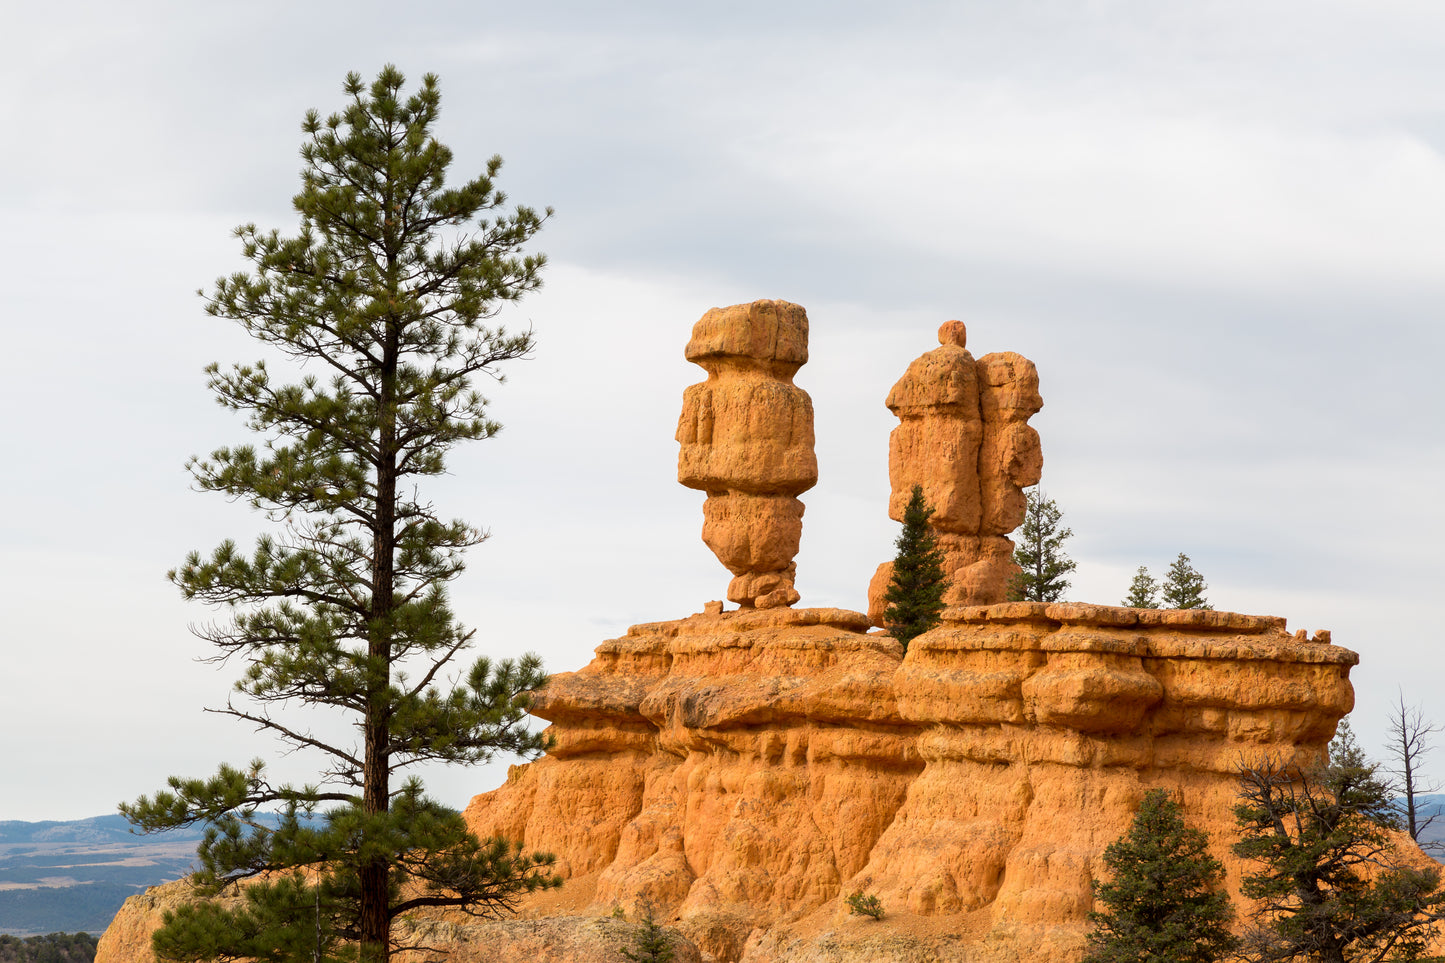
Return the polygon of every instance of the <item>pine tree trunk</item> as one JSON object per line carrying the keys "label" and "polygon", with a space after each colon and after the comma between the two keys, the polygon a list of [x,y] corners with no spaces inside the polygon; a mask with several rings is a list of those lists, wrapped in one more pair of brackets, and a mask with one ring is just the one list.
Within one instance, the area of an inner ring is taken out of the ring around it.
{"label": "pine tree trunk", "polygon": [[[378,856],[359,866],[360,901],[358,921],[361,963],[387,963],[389,955],[390,917],[389,908],[389,864],[385,856]],[[388,759],[386,751],[388,726],[383,688],[370,699],[365,726],[365,752],[363,776],[363,811],[369,817],[387,812],[389,806]],[[389,640],[384,632],[376,631],[371,641],[369,653],[381,664],[389,663]],[[390,551],[382,553],[389,559]]]}
{"label": "pine tree trunk", "polygon": [[1407,827],[1410,831],[1410,838],[1419,842],[1420,832],[1415,823],[1415,755],[1410,748],[1410,738],[1405,729],[1405,698],[1400,696],[1400,768],[1400,775],[1405,776],[1405,812]]}
{"label": "pine tree trunk", "polygon": [[1406,801],[1408,830],[1411,839],[1418,841],[1419,833],[1417,826],[1415,795],[1413,779],[1413,764],[1412,753],[1407,740],[1402,737],[1402,764],[1404,784],[1404,796]]}
{"label": "pine tree trunk", "polygon": [[[369,653],[376,674],[372,675],[365,723],[365,751],[363,775],[363,812],[369,817],[389,811],[389,698],[391,651],[390,624],[395,578],[397,455],[395,406],[398,337],[395,320],[390,321],[383,351],[379,419],[375,529],[373,535],[373,593],[371,603]],[[389,861],[379,855],[359,866],[360,903],[358,924],[361,963],[388,963],[390,944]]]}

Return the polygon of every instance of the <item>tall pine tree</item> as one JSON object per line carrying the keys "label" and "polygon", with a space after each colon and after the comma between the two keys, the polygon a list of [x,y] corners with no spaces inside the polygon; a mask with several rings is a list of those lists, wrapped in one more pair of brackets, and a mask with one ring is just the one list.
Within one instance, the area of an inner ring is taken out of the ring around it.
{"label": "tall pine tree", "polygon": [[1111,875],[1107,882],[1095,882],[1095,901],[1104,908],[1090,913],[1089,951],[1083,963],[1211,963],[1226,956],[1236,943],[1228,927],[1233,914],[1226,894],[1219,887],[1224,875],[1221,863],[1209,854],[1206,833],[1185,826],[1181,806],[1162,789],[1147,792],[1127,834],[1107,847],[1102,858]]}
{"label": "tall pine tree", "polygon": [[1054,502],[1037,489],[1028,491],[1025,519],[1018,533],[1018,544],[1012,559],[1021,568],[1008,585],[1008,599],[1015,601],[1034,601],[1051,602],[1061,600],[1070,583],[1065,576],[1076,568],[1076,563],[1063,551],[1063,543],[1073,535],[1071,529],[1061,526],[1062,513]]}
{"label": "tall pine tree", "polygon": [[[168,915],[154,942],[158,953],[170,958],[321,959],[353,940],[364,963],[385,963],[394,919],[421,906],[491,911],[525,890],[555,883],[546,857],[526,855],[504,840],[475,840],[457,812],[427,799],[417,778],[397,779],[406,768],[425,761],[477,763],[499,752],[536,754],[544,742],[525,728],[526,694],[546,682],[538,658],[457,664],[474,633],[454,619],[445,587],[463,571],[463,551],[486,537],[465,521],[442,519],[416,484],[444,472],[450,448],[497,432],[473,380],[531,352],[532,336],[487,326],[499,307],[538,288],[544,257],[520,254],[545,218],[526,206],[509,210],[493,183],[502,161],[492,157],[484,174],[449,188],[445,179],[453,154],[432,135],[441,97],[434,75],[406,96],[402,74],[388,65],[368,87],[356,73],[345,79],[346,107],[323,120],[314,110],[304,120],[302,188],[292,201],[302,224],[293,238],[245,224],[235,231],[253,270],[219,279],[205,306],[304,369],[299,383],[277,383],[264,362],[207,370],[219,404],[244,415],[260,442],[217,450],[189,464],[198,487],[249,503],[280,526],[246,555],[228,540],[206,556],[194,552],[170,576],[186,597],[223,608],[228,620],[198,629],[220,660],[239,658],[246,668],[223,712],[276,736],[287,748],[320,755],[314,785],[273,784],[261,760],[202,779],[171,778],[168,789],[121,808],[137,827],[148,832],[199,822],[210,825],[200,850],[199,894],[217,894],[247,879],[242,902],[201,902]],[[355,742],[324,735],[275,709],[289,702],[334,711],[349,723]],[[252,816],[273,807],[283,816],[274,830]]]}
{"label": "tall pine tree", "polygon": [[893,565],[892,578],[884,598],[888,604],[884,618],[886,629],[906,650],[913,639],[939,623],[944,604],[942,598],[950,583],[942,567],[944,557],[929,522],[934,510],[927,505],[921,485],[915,485],[905,510],[902,529],[895,543],[897,551]]}

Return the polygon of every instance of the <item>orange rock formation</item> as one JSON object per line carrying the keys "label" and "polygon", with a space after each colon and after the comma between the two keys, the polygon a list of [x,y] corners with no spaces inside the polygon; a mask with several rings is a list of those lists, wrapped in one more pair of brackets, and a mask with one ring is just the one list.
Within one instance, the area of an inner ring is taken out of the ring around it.
{"label": "orange rock formation", "polygon": [[[606,917],[650,903],[680,936],[678,959],[703,963],[814,963],[935,961],[1071,963],[1080,957],[1104,848],[1124,832],[1146,790],[1162,787],[1178,795],[1189,823],[1207,831],[1236,896],[1244,866],[1229,852],[1239,763],[1263,757],[1305,765],[1316,762],[1354,698],[1348,674],[1358,657],[1321,633],[1288,635],[1283,619],[1202,610],[1159,611],[1076,604],[952,605],[940,625],[902,648],[856,611],[789,608],[801,510],[795,496],[815,480],[810,403],[789,379],[806,357],[806,315],[796,304],[764,301],[708,312],[694,330],[687,356],[709,370],[708,382],[688,388],[680,427],[679,479],[708,493],[704,538],[735,575],[729,594],[743,608],[642,625],[600,645],[586,668],[553,676],[532,710],[550,723],[554,746],[541,760],[511,769],[504,786],[473,799],[464,816],[479,835],[501,834],[557,856],[563,890],[530,898],[518,919],[473,924],[446,917],[412,921],[421,939],[460,960],[503,958],[547,963],[618,958],[634,927]],[[923,484],[959,559],[961,597],[995,597],[1022,505],[1019,488],[1039,478],[1039,442],[1025,420],[1040,407],[1033,364],[1011,353],[971,359],[959,324],[942,330],[942,347],[915,361],[888,399],[902,420],[889,451],[895,518],[913,483]],[[138,963],[170,891],[131,899],[102,942],[98,963]],[[880,923],[848,915],[843,900],[859,890],[879,896],[887,914]]]}
{"label": "orange rock formation", "polygon": [[[901,421],[890,437],[889,468],[891,486],[890,517],[900,522],[915,485],[921,486],[927,503],[935,510],[931,522],[945,556],[944,567],[952,582],[944,598],[948,604],[991,604],[1004,601],[1008,581],[1017,570],[1012,560],[1013,542],[1006,537],[1022,522],[1026,501],[1022,489],[1038,482],[1043,468],[1039,435],[1026,421],[1042,407],[1035,365],[1013,352],[988,354],[977,360],[966,349],[966,327],[955,319],[939,327],[939,347],[917,358],[887,396],[887,406]],[[883,597],[892,578],[892,562],[882,564],[869,585],[869,615],[881,627],[886,604]]]}
{"label": "orange rock formation", "polygon": [[[515,924],[449,925],[443,935],[464,959],[480,946],[515,945],[537,963],[614,956],[622,931],[589,929],[589,920],[651,901],[706,962],[809,963],[828,960],[1073,961],[1081,955],[1094,877],[1103,875],[1102,849],[1125,831],[1145,790],[1163,786],[1183,799],[1187,821],[1208,831],[1235,893],[1243,866],[1229,852],[1239,762],[1267,754],[1305,764],[1316,761],[1354,697],[1347,675],[1357,655],[1326,640],[1288,635],[1282,619],[1201,610],[1159,611],[1072,604],[1006,603],[949,609],[941,626],[913,640],[906,657],[860,613],[831,609],[740,610],[643,625],[600,645],[588,667],[553,677],[533,710],[550,723],[555,748],[535,763],[513,767],[504,786],[475,798],[464,815],[479,835],[502,834],[556,855],[570,906],[532,905]],[[879,895],[887,912],[879,924],[847,915],[842,899],[857,889]],[[141,907],[128,906],[111,931],[134,945]],[[103,953],[99,963],[137,959]]]}
{"label": "orange rock formation", "polygon": [[680,445],[678,480],[686,486],[705,491],[703,540],[734,576],[726,596],[744,607],[764,608],[793,605],[800,598],[793,586],[802,528],[803,504],[796,496],[817,484],[812,405],[808,394],[791,382],[795,373],[807,360],[808,319],[803,307],[784,301],[762,300],[750,304],[711,309],[696,323],[685,356],[708,371],[707,381],[687,387],[676,437]]}
{"label": "orange rock formation", "polygon": [[465,815],[479,833],[505,833],[558,856],[563,873],[595,884],[593,912],[652,901],[704,952],[722,963],[829,959],[825,948],[847,921],[841,898],[858,889],[878,894],[889,915],[867,932],[896,947],[899,961],[927,948],[941,959],[1077,958],[1104,847],[1124,831],[1146,789],[1163,786],[1181,795],[1190,821],[1210,832],[1235,888],[1241,865],[1227,850],[1240,760],[1263,754],[1309,763],[1316,760],[1354,697],[1347,677],[1354,652],[1286,634],[1282,619],[1208,611],[1154,611],[1083,605],[1007,603],[949,609],[944,625],[914,640],[905,659],[889,637],[866,633],[867,617],[841,610],[743,611],[644,625],[600,646],[589,667],[554,677],[534,711],[551,722],[557,746],[543,760],[513,769],[504,787],[474,799]]}

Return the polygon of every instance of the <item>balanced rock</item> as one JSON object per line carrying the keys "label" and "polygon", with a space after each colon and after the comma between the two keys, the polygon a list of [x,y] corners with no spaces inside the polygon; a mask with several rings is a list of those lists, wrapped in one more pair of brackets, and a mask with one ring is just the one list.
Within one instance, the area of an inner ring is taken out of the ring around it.
{"label": "balanced rock", "polygon": [[[966,348],[966,327],[955,319],[939,327],[937,347],[915,360],[889,393],[886,406],[901,420],[889,438],[890,517],[900,522],[914,486],[921,486],[927,504],[935,511],[929,522],[936,531],[950,585],[943,599],[951,605],[993,604],[1005,600],[1008,581],[1018,570],[1012,559],[1014,543],[1006,537],[1022,522],[1027,502],[1022,489],[1038,482],[1042,471],[1042,450],[1038,434],[1026,421],[1042,407],[1034,363],[1013,352],[989,354],[976,360]],[[891,561],[878,568],[869,586],[869,613],[875,625],[883,625],[884,597],[892,577]]]}
{"label": "balanced rock", "polygon": [[803,307],[785,301],[761,300],[748,304],[710,310],[695,324],[685,357],[707,370],[707,381],[687,387],[676,437],[680,445],[678,479],[684,486],[705,491],[703,540],[733,575],[726,597],[744,607],[790,606],[799,600],[794,583],[804,507],[797,496],[817,483],[812,404],[807,392],[791,383],[795,373],[807,360],[808,320]]}

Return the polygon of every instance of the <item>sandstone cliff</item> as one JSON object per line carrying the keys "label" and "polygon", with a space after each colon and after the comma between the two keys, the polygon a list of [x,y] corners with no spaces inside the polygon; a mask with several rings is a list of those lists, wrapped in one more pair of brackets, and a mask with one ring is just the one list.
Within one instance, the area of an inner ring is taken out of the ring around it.
{"label": "sandstone cliff", "polygon": [[[598,647],[593,661],[580,671],[555,675],[534,709],[550,723],[556,747],[536,763],[513,767],[504,786],[474,798],[465,815],[477,833],[508,835],[556,855],[566,886],[531,901],[513,923],[438,922],[436,932],[464,960],[485,947],[507,946],[536,962],[616,958],[629,930],[597,919],[650,901],[698,954],[717,963],[798,963],[828,960],[1075,960],[1080,954],[1102,849],[1125,830],[1145,790],[1159,786],[1180,794],[1189,821],[1209,832],[1235,892],[1242,867],[1228,851],[1238,763],[1265,754],[1306,763],[1316,759],[1354,698],[1347,674],[1358,658],[1321,634],[1289,636],[1282,619],[1209,611],[1139,610],[1075,604],[1007,603],[950,609],[943,625],[914,640],[906,657],[860,613],[829,609],[743,610],[638,626]],[[136,899],[106,935],[99,963],[132,962],[159,910]],[[857,889],[878,894],[888,914],[881,923],[848,916],[842,898]]]}
{"label": "sandstone cliff", "polygon": [[[1160,786],[1181,794],[1189,820],[1212,834],[1234,890],[1242,868],[1228,852],[1238,762],[1263,755],[1314,762],[1354,699],[1347,675],[1357,656],[1318,637],[1289,636],[1281,619],[1208,611],[1134,610],[1099,606],[1008,603],[951,609],[944,625],[914,640],[905,659],[892,638],[866,632],[866,616],[837,610],[742,611],[639,626],[600,647],[587,668],[555,677],[534,711],[551,722],[556,745],[545,759],[513,769],[505,786],[473,800],[466,817],[479,833],[505,833],[558,856],[563,873],[593,886],[590,913],[652,901],[704,952],[719,961],[906,960],[926,950],[938,959],[1077,958],[1103,848],[1124,831],[1145,790]],[[841,898],[859,889],[878,894],[889,914],[882,924],[847,918]]]}

